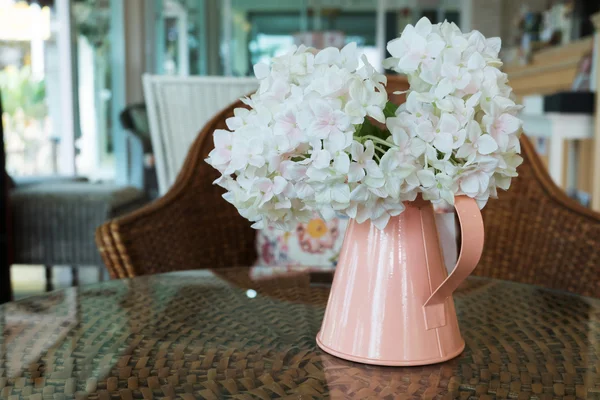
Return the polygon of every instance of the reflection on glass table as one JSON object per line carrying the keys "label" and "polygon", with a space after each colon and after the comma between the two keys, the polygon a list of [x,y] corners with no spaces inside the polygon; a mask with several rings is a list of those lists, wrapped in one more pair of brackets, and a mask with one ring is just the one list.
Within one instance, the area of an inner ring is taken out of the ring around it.
{"label": "reflection on glass table", "polygon": [[330,273],[293,272],[256,280],[248,267],[164,274],[109,282],[32,298],[0,306],[0,364],[0,396],[17,399],[32,396],[108,398],[112,397],[133,398],[169,397],[194,398],[337,398],[465,398],[469,397],[554,398],[591,398],[600,392],[600,382],[596,379],[600,348],[600,301],[532,286],[482,278],[469,278],[456,294],[455,301],[466,349],[459,357],[448,362],[429,366],[396,368],[367,366],[338,359],[319,350],[315,342],[329,293]]}

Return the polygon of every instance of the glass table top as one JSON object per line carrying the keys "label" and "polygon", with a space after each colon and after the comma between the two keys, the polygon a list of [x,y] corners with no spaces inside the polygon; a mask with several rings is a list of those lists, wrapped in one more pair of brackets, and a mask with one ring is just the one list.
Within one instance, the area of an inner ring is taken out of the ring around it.
{"label": "glass table top", "polygon": [[330,274],[284,273],[280,270],[234,268],[216,270],[180,272],[98,284],[49,293],[0,306],[0,399],[124,398],[243,399],[294,398],[442,398],[600,398],[600,301],[526,285],[481,278],[469,278],[454,295],[461,331],[466,343],[466,350],[456,359],[436,365],[400,368],[367,366],[338,359],[321,351],[315,342],[329,293]]}

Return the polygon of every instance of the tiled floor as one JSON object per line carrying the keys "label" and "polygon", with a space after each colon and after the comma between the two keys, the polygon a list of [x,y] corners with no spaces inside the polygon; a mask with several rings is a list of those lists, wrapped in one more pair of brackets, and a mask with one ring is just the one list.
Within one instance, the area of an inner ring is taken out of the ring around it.
{"label": "tiled floor", "polygon": [[[11,268],[11,279],[15,300],[29,296],[44,293],[46,284],[45,275],[45,270],[43,266],[13,265]],[[70,267],[62,267],[58,266],[53,268],[53,281],[55,289],[70,287],[72,278]],[[79,284],[83,285],[97,282],[99,277],[98,267],[79,267]],[[106,271],[104,271],[104,280],[108,279]]]}

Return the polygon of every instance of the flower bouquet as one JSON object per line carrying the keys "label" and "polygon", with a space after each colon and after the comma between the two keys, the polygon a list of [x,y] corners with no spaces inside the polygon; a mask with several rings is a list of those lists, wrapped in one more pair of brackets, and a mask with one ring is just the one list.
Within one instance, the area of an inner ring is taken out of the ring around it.
{"label": "flower bouquet", "polygon": [[414,26],[408,25],[400,37],[389,42],[387,48],[393,57],[385,60],[385,66],[407,75],[410,86],[406,103],[398,107],[387,100],[386,77],[375,70],[363,56],[360,67],[356,43],[349,43],[342,50],[327,48],[320,51],[302,46],[272,60],[271,65],[258,64],[253,68],[260,83],[258,91],[244,101],[251,109],[238,108],[227,122],[228,129],[214,132],[215,148],[206,160],[223,175],[215,182],[228,190],[224,197],[258,228],[273,224],[283,229],[291,229],[299,222],[306,222],[315,210],[328,220],[338,213],[343,213],[361,223],[368,220],[382,230],[390,218],[404,211],[404,202],[414,200],[420,192],[425,200],[454,204],[455,195],[465,195],[476,200],[481,207],[502,188],[507,190],[520,162],[518,133],[522,122],[516,117],[520,108],[512,99],[506,75],[499,70],[500,39],[487,39],[476,31],[464,35],[453,23],[433,25],[425,17]]}
{"label": "flower bouquet", "polygon": [[[340,257],[319,343],[326,351],[351,360],[389,365],[412,365],[441,361],[459,353],[464,345],[457,327],[450,294],[477,264],[483,244],[483,226],[479,209],[501,189],[507,190],[521,160],[519,141],[521,122],[517,117],[520,107],[513,101],[506,74],[500,71],[499,38],[486,39],[480,32],[462,33],[455,24],[446,22],[434,26],[424,17],[414,26],[408,25],[399,37],[386,45],[391,56],[383,65],[407,76],[409,84],[406,103],[398,106],[388,101],[385,78],[363,57],[359,58],[356,43],[347,44],[343,49],[327,48],[319,51],[301,46],[265,64],[256,64],[254,71],[261,84],[257,92],[244,100],[250,109],[238,108],[227,122],[228,129],[214,132],[215,148],[206,160],[222,174],[215,182],[227,190],[223,197],[258,229],[270,225],[289,230],[318,212],[325,220],[344,213],[351,219]],[[461,259],[452,275],[446,280],[433,220],[432,203],[456,206],[462,224],[463,244]],[[385,304],[404,310],[398,321],[420,313],[424,316],[414,324],[413,338],[420,344],[414,352],[398,350],[398,336],[385,336],[402,326],[372,317],[378,310],[364,305],[365,295],[381,308]],[[412,294],[397,280],[390,279],[397,275],[411,279]],[[444,347],[431,333],[441,328],[437,335],[451,339]],[[405,293],[401,307],[390,293]],[[364,321],[380,326],[364,328]],[[344,314],[344,321],[334,320]]]}

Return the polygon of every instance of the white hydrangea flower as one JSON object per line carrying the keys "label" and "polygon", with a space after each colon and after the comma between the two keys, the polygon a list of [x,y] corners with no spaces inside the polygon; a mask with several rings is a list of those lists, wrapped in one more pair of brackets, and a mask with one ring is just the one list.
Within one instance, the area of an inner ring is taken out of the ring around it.
{"label": "white hydrangea flower", "polygon": [[[271,60],[271,64],[261,63],[253,67],[260,84],[256,93],[243,100],[251,109],[235,109],[233,117],[226,120],[228,130],[217,130],[214,134],[215,148],[206,160],[223,175],[215,182],[226,189],[225,199],[235,205],[241,215],[254,222],[253,227],[260,228],[271,225],[281,228],[293,229],[297,223],[307,221],[315,210],[327,218],[346,211],[351,205],[351,191],[361,185],[383,186],[383,176],[376,161],[373,143],[364,152],[363,141],[355,143],[354,138],[368,117],[385,123],[384,109],[386,105],[385,78],[363,59],[363,66],[359,67],[359,56],[355,42],[341,49],[329,48],[319,51],[301,46]],[[360,156],[352,150],[363,149]]]}
{"label": "white hydrangea flower", "polygon": [[[388,126],[393,135],[399,124],[409,138],[419,138],[426,143],[425,151],[416,164],[420,184],[418,188],[424,198],[435,202],[442,201],[453,204],[454,195],[466,195],[477,200],[482,207],[490,196],[495,196],[497,186],[505,190],[509,188],[511,178],[516,176],[516,167],[522,162],[518,138],[522,124],[517,115],[521,107],[514,103],[507,76],[498,69],[502,64],[498,57],[501,43],[499,38],[486,39],[479,31],[463,34],[455,24],[445,22],[431,27],[425,17],[413,27],[408,26],[399,38],[388,43],[388,51],[393,56],[385,61],[385,65],[408,76],[410,88],[406,104],[397,109],[396,117],[401,123],[388,118]],[[444,44],[438,52],[440,39]],[[434,53],[423,49],[435,49]]]}
{"label": "white hydrangea flower", "polygon": [[236,109],[233,116],[226,121],[228,129],[214,131],[214,147],[206,161],[222,174],[215,182],[226,190],[223,197],[258,229],[270,225],[283,229],[293,229],[298,222],[306,222],[316,210],[327,220],[342,212],[359,223],[369,221],[382,230],[391,218],[403,212],[406,202],[415,200],[419,194],[434,203],[453,203],[455,195],[466,195],[475,199],[481,207],[501,189],[508,189],[522,159],[518,154],[521,123],[517,116],[521,107],[514,103],[506,75],[498,69],[502,64],[498,57],[500,42],[498,38],[487,39],[477,31],[464,34],[452,23],[432,24],[424,17],[414,26],[408,24],[400,37],[389,42],[388,49],[392,56],[383,64],[408,76],[410,87],[406,103],[398,107],[388,102],[385,76],[375,70],[364,57],[361,68],[356,44],[352,43],[341,49],[329,48],[319,51],[301,46],[271,60],[270,64],[258,64],[253,68],[260,84],[256,93],[243,100],[250,109]]}

